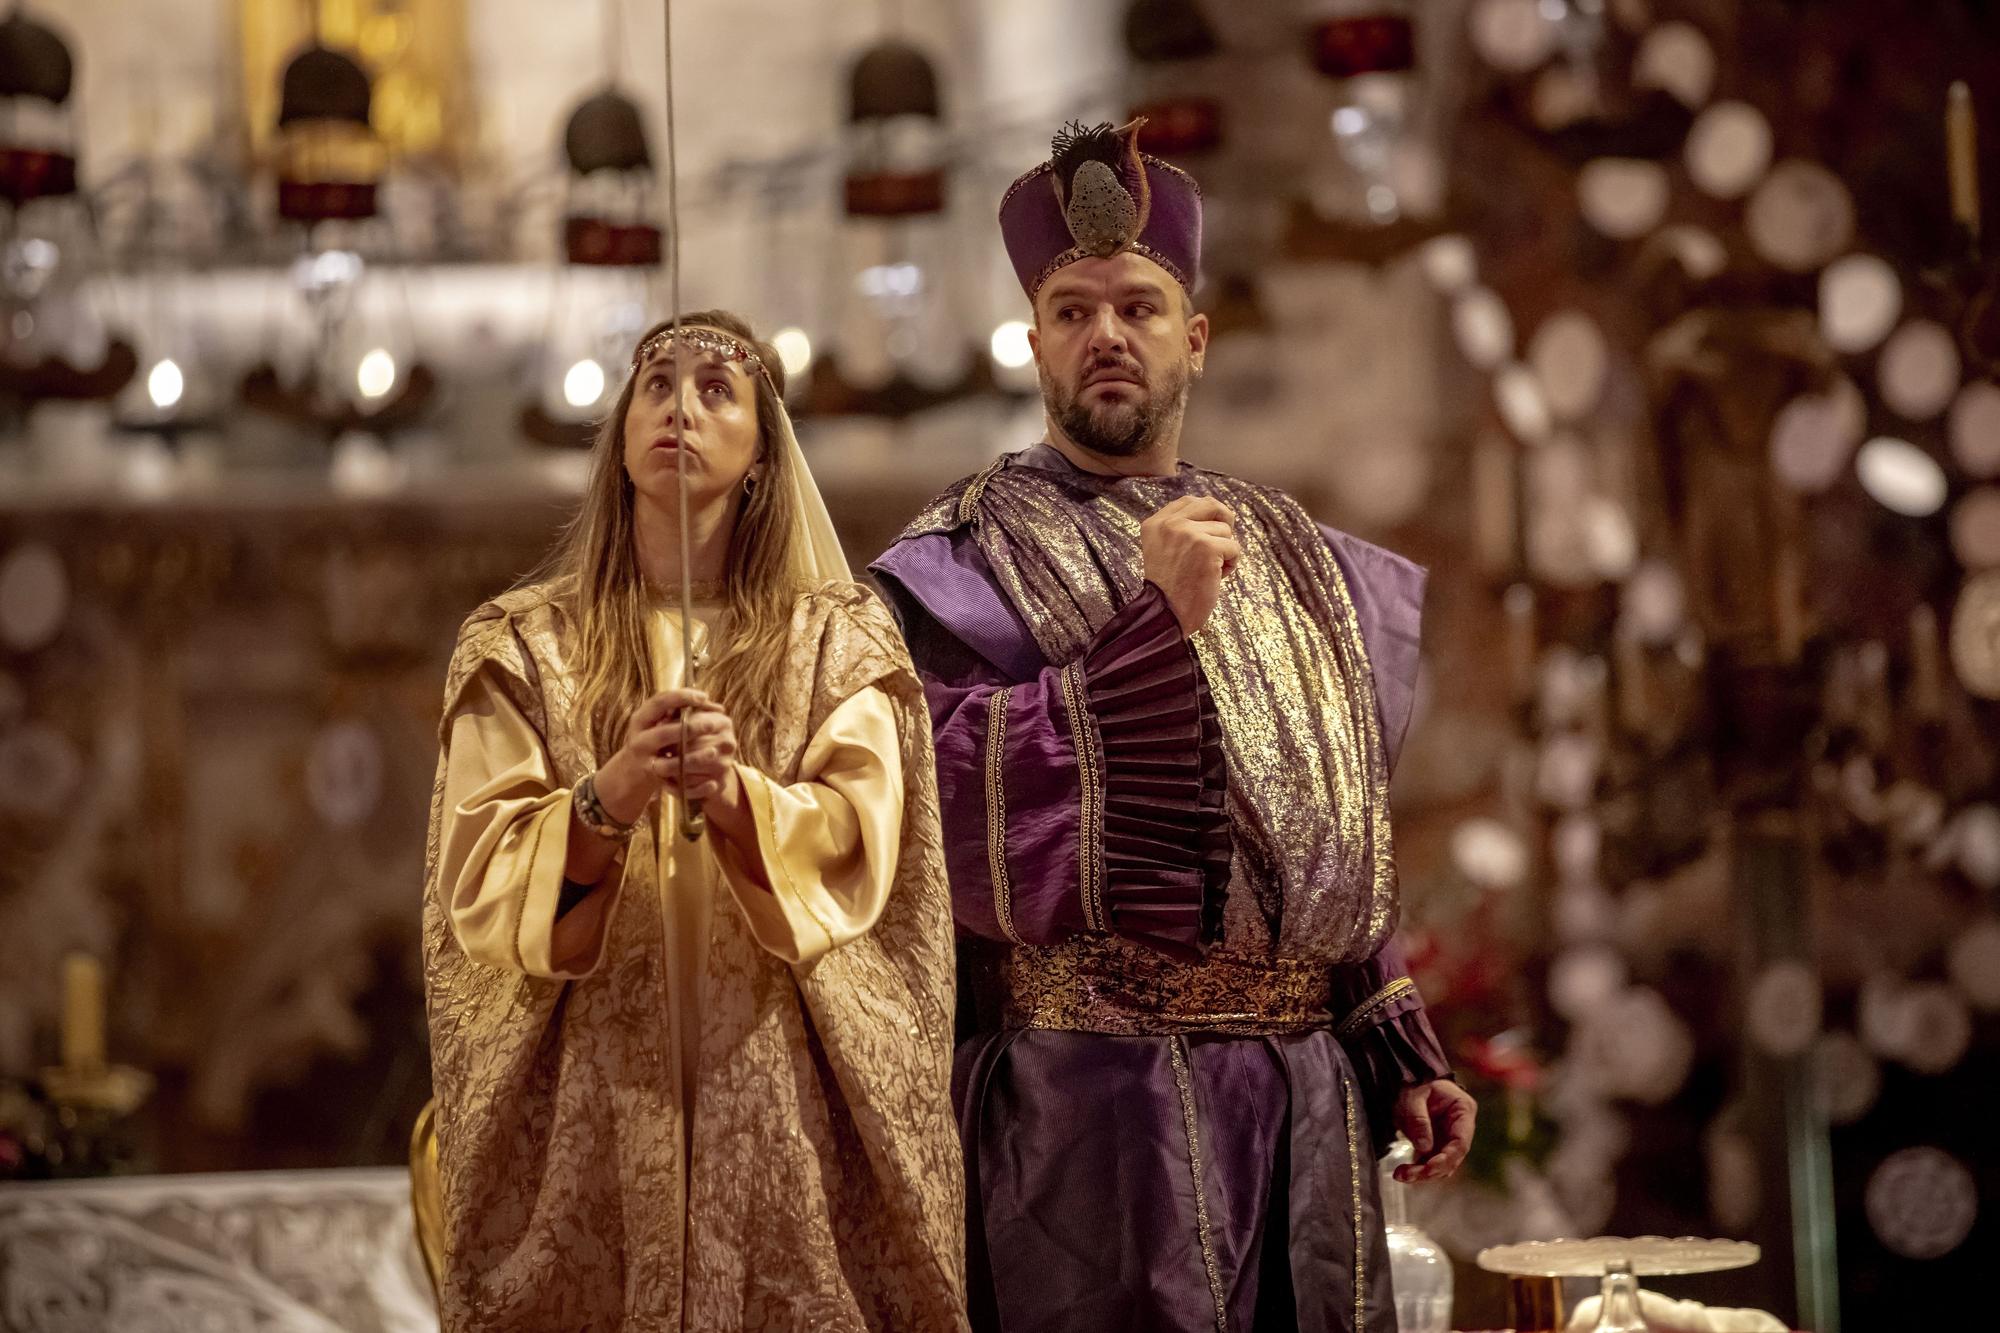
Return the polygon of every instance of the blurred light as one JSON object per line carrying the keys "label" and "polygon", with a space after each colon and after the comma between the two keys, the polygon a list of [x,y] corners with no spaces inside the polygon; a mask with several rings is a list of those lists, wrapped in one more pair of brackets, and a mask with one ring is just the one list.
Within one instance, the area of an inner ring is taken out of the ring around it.
{"label": "blurred light", "polygon": [[1865,1213],[1878,1240],[1888,1251],[1904,1259],[1935,1260],[1953,1251],[1968,1237],[1978,1219],[1980,1189],[1971,1172],[1956,1158],[1934,1146],[1901,1148],[1884,1159],[1868,1177],[1863,1200]]}
{"label": "blurred light", "polygon": [[1986,1012],[2000,1011],[2000,921],[1990,917],[1972,925],[1950,946],[1948,968],[1952,982],[1971,1004]]}
{"label": "blurred light", "polygon": [[1786,1058],[1804,1054],[1820,1034],[1823,1004],[1820,982],[1812,968],[1798,960],[1779,960],[1765,967],[1753,981],[1745,1003],[1745,1029],[1754,1044],[1768,1054]]}
{"label": "blurred light", "polygon": [[1584,165],[1577,178],[1579,204],[1586,220],[1599,232],[1614,239],[1636,239],[1652,231],[1663,220],[1672,192],[1667,170],[1658,162],[1641,159],[1601,158]]}
{"label": "blurred light", "polygon": [[1707,101],[1713,90],[1716,74],[1716,58],[1712,48],[1699,29],[1686,22],[1672,21],[1651,29],[1641,42],[1633,63],[1633,84],[1642,89],[1664,89],[1691,110]]}
{"label": "blurred light", "polygon": [[172,408],[181,400],[184,390],[184,375],[174,360],[168,358],[161,360],[152,367],[147,380],[147,391],[154,406],[162,410]]}
{"label": "blurred light", "polygon": [[32,300],[39,296],[61,259],[60,247],[45,238],[27,237],[7,247],[0,255],[0,276],[8,293],[18,300]]}
{"label": "blurred light", "polygon": [[1770,167],[1774,137],[1769,123],[1761,113],[1746,103],[1726,100],[1703,111],[1690,129],[1685,155],[1686,166],[1697,187],[1715,198],[1734,199],[1749,191]]}
{"label": "blurred light", "polygon": [[786,374],[793,377],[802,374],[811,366],[814,350],[810,337],[802,328],[791,326],[779,330],[772,336],[772,345],[778,353]]}
{"label": "blurred light", "polygon": [[158,499],[169,495],[175,489],[176,471],[174,456],[159,438],[141,435],[126,448],[121,482],[127,493],[140,499]]}
{"label": "blurred light", "polygon": [[1727,252],[1723,244],[1712,232],[1690,225],[1678,225],[1665,228],[1658,234],[1689,276],[1698,281],[1714,276],[1727,267]]}
{"label": "blurred light", "polygon": [[1029,327],[1024,321],[1013,320],[1002,323],[995,328],[990,339],[991,356],[998,365],[1007,369],[1022,369],[1033,361],[1033,351],[1029,339]]}
{"label": "blurred light", "polygon": [[1629,977],[1624,957],[1612,946],[1599,944],[1577,947],[1558,954],[1550,965],[1547,978],[1547,990],[1551,1004],[1558,1013],[1573,1020],[1580,1019],[1617,997],[1628,985]]}
{"label": "blurred light", "polygon": [[1461,352],[1473,367],[1491,371],[1510,358],[1515,351],[1515,330],[1509,310],[1502,299],[1490,288],[1475,286],[1467,289],[1454,301],[1452,314],[1453,332]]}
{"label": "blurred light", "polygon": [[1953,457],[1974,478],[2000,477],[2000,387],[1988,381],[1978,381],[1965,386],[1951,408],[1948,423],[1948,434]]}
{"label": "blurred light", "polygon": [[1638,567],[1624,586],[1622,600],[1622,618],[1641,642],[1658,645],[1671,641],[1685,622],[1685,589],[1679,574],[1671,563],[1657,559],[1648,561]]}
{"label": "blurred light", "polygon": [[1783,408],[1773,425],[1770,442],[1770,457],[1775,474],[1788,486],[1804,493],[1822,492],[1839,480],[1866,428],[1866,406],[1853,381],[1841,376],[1826,393],[1801,395]]}
{"label": "blurred light", "polygon": [[1469,239],[1459,234],[1446,234],[1434,238],[1422,245],[1419,252],[1426,276],[1434,288],[1444,293],[1455,294],[1465,290],[1478,280],[1478,271],[1476,254]]}
{"label": "blurred light", "polygon": [[357,253],[344,250],[329,250],[301,258],[293,264],[292,273],[296,285],[308,289],[319,289],[352,282],[359,277],[364,263]]}
{"label": "blurred light", "polygon": [[1823,335],[1834,350],[1850,354],[1867,351],[1885,338],[1900,316],[1903,303],[1902,285],[1893,268],[1873,254],[1855,253],[1836,260],[1822,272],[1819,282],[1819,322]]}
{"label": "blurred light", "polygon": [[1369,127],[1369,116],[1361,108],[1351,105],[1341,107],[1334,112],[1332,118],[1333,129],[1338,134],[1348,136],[1358,135]]}
{"label": "blurred light", "polygon": [[362,431],[347,431],[336,440],[332,455],[329,478],[332,489],[339,495],[372,496],[394,493],[403,484],[406,470],[402,460],[391,453],[379,438]]}
{"label": "blurred light", "polygon": [[564,378],[563,389],[566,402],[573,408],[588,408],[599,402],[604,393],[606,381],[603,369],[596,360],[586,357],[570,367]]}
{"label": "blurred light", "polygon": [[1543,320],[1530,342],[1526,359],[1543,386],[1545,397],[1554,413],[1566,422],[1586,418],[1602,396],[1608,372],[1608,358],[1605,340],[1595,323],[1579,309],[1565,309]]}
{"label": "blurred light", "polygon": [[358,389],[363,396],[370,399],[378,399],[387,395],[395,385],[397,374],[397,367],[394,359],[388,351],[377,347],[364,355],[359,364],[356,379]]}
{"label": "blurred light", "polygon": [[1587,500],[1583,516],[1583,531],[1594,571],[1604,580],[1620,580],[1629,575],[1637,565],[1639,552],[1636,529],[1630,518],[1617,502],[1607,497],[1597,496]]}
{"label": "blurred light", "polygon": [[1452,860],[1459,871],[1474,884],[1487,889],[1508,889],[1518,886],[1526,877],[1530,865],[1527,847],[1517,831],[1497,819],[1486,817],[1474,817],[1463,822],[1453,832],[1450,839]]}
{"label": "blurred light", "polygon": [[1977,887],[1989,891],[2000,887],[2000,810],[1990,804],[1977,804],[1964,809],[1951,823],[1950,842],[1958,868]]}
{"label": "blurred light", "polygon": [[1885,403],[1898,415],[1910,421],[1926,421],[1943,412],[1959,392],[1962,366],[1955,334],[1937,321],[1919,318],[1903,325],[1883,345],[1877,371],[1877,386]]}
{"label": "blurred light", "polygon": [[1503,421],[1517,439],[1530,444],[1544,443],[1549,437],[1554,423],[1540,382],[1527,367],[1513,362],[1500,368],[1494,378],[1495,397]]}
{"label": "blurred light", "polygon": [[1474,48],[1482,58],[1501,72],[1519,74],[1531,70],[1549,56],[1558,39],[1558,28],[1542,14],[1537,0],[1489,0],[1470,9],[1470,34]]}
{"label": "blurred light", "polygon": [[856,278],[857,291],[871,299],[905,299],[917,296],[924,289],[924,277],[922,269],[913,263],[903,263],[872,266],[861,271]]}
{"label": "blurred light", "polygon": [[1893,511],[1911,517],[1924,517],[1934,513],[1944,504],[1948,489],[1947,479],[1941,467],[1924,451],[1905,441],[1891,437],[1876,437],[1862,446],[1856,458],[1856,469],[1863,488],[1876,500]]}
{"label": "blurred light", "polygon": [[1881,1074],[1878,1063],[1864,1045],[1851,1034],[1832,1030],[1820,1036],[1813,1046],[1811,1062],[1815,1100],[1832,1125],[1845,1125],[1861,1118],[1875,1103],[1880,1092]]}

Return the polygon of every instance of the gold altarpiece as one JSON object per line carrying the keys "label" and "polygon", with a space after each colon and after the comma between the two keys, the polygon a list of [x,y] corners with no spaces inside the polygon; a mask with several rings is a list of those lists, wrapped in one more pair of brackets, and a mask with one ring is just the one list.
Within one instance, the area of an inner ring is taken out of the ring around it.
{"label": "gold altarpiece", "polygon": [[463,165],[471,148],[475,124],[469,86],[465,0],[239,0],[238,10],[245,109],[255,161],[268,161],[274,146],[281,76],[288,62],[317,35],[322,44],[356,56],[374,81],[371,126],[392,157],[421,158],[450,169]]}

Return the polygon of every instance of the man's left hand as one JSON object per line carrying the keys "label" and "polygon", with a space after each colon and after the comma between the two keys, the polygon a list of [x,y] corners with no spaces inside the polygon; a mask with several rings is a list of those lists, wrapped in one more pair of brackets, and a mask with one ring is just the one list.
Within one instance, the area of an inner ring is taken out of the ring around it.
{"label": "man's left hand", "polygon": [[1406,1183],[1449,1178],[1466,1159],[1473,1138],[1477,1109],[1475,1099],[1454,1081],[1442,1079],[1405,1088],[1398,1096],[1393,1115],[1397,1128],[1409,1138],[1415,1150],[1415,1163],[1397,1168],[1395,1179]]}

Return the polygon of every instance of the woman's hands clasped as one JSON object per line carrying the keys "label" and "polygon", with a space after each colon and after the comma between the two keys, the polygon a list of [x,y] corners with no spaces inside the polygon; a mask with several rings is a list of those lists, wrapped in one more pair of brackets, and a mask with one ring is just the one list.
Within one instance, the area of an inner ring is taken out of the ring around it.
{"label": "woman's hands clasped", "polygon": [[706,692],[696,689],[670,689],[655,695],[636,708],[627,728],[626,749],[632,751],[663,791],[694,801],[721,798],[739,748],[732,719]]}
{"label": "woman's hands clasped", "polygon": [[626,724],[623,744],[597,773],[597,794],[607,813],[624,823],[637,819],[655,794],[662,791],[691,801],[714,802],[734,806],[739,783],[733,766],[739,749],[733,720],[711,696],[699,689],[674,688],[661,691],[636,706]]}

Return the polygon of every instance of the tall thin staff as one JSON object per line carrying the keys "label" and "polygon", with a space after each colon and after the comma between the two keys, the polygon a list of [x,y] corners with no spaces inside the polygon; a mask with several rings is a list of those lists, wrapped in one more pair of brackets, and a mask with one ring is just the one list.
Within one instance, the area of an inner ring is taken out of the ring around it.
{"label": "tall thin staff", "polygon": [[[672,26],[672,0],[663,0],[668,221],[667,232],[671,331],[669,345],[675,350],[669,375],[672,410],[678,419],[675,467],[679,518],[680,606],[685,686],[690,689],[697,687],[697,660],[695,652],[689,505],[686,466],[688,451],[684,436],[687,423],[682,414],[681,381],[683,353],[678,339],[681,330],[680,259],[681,221],[678,206],[678,181]],[[705,819],[700,802],[683,798],[680,831],[688,841],[698,840],[704,831]],[[680,789],[686,792],[686,746],[685,724],[689,710],[682,709],[683,738],[676,755]]]}

